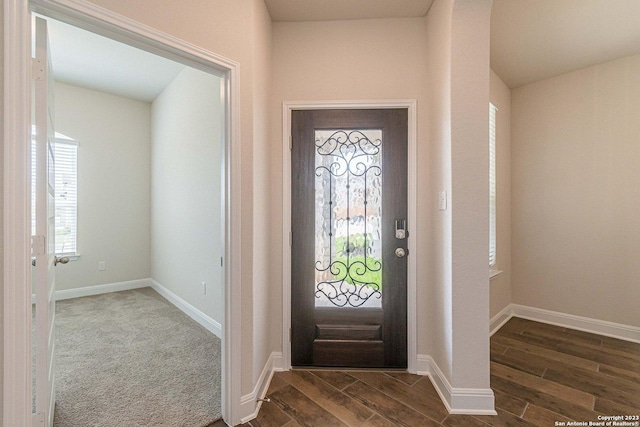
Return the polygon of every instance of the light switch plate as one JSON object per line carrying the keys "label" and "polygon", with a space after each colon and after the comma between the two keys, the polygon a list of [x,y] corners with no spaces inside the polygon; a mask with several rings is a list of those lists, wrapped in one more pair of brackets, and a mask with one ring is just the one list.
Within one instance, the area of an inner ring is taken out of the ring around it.
{"label": "light switch plate", "polygon": [[443,191],[439,193],[439,210],[446,210],[447,208],[447,192],[445,191]]}

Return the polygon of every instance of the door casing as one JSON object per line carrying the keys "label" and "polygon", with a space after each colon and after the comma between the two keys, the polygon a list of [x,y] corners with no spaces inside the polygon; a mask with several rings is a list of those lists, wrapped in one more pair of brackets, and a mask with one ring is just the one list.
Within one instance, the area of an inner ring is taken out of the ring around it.
{"label": "door casing", "polygon": [[291,153],[290,149],[291,133],[291,110],[344,109],[367,109],[406,108],[408,112],[408,157],[407,161],[408,187],[408,206],[407,229],[409,234],[407,241],[409,254],[407,260],[407,371],[411,373],[417,373],[417,309],[416,260],[417,176],[417,99],[394,99],[389,100],[317,101],[283,102],[282,113],[283,121],[283,143],[282,147],[283,169],[283,190],[282,265],[283,278],[282,287],[282,310],[283,314],[282,323],[282,368],[286,370],[291,369],[291,342],[290,338],[291,322],[291,211]]}
{"label": "door casing", "polygon": [[225,77],[226,116],[224,174],[224,230],[225,241],[224,284],[223,290],[225,303],[224,336],[222,343],[222,411],[224,419],[233,425],[240,422],[241,410],[241,342],[233,337],[241,337],[241,279],[240,223],[230,219],[239,217],[241,196],[240,185],[240,99],[239,64],[226,58],[197,47],[84,0],[4,0],[4,39],[13,41],[4,45],[4,188],[3,211],[4,216],[3,239],[4,318],[3,331],[4,348],[3,369],[3,425],[32,426],[31,405],[31,301],[30,245],[29,156],[27,145],[19,141],[30,141],[31,127],[30,95],[31,91],[31,15],[33,11],[71,24],[205,71]]}

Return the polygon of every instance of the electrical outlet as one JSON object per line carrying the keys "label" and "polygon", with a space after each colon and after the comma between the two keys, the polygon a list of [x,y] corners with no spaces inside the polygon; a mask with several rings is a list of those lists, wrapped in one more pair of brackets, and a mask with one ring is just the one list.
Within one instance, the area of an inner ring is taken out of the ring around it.
{"label": "electrical outlet", "polygon": [[205,295],[206,295],[207,291],[207,286],[206,282],[202,281],[201,284],[202,290],[202,294]]}
{"label": "electrical outlet", "polygon": [[104,271],[106,269],[106,265],[104,261],[99,261],[98,264],[98,271]]}

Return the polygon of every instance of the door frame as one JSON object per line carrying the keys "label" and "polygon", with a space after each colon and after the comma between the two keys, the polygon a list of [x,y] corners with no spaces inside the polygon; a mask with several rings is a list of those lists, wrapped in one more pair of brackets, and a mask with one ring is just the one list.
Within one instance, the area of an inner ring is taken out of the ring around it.
{"label": "door frame", "polygon": [[241,194],[240,179],[240,67],[238,63],[208,51],[84,0],[4,0],[4,101],[3,264],[4,308],[3,335],[3,426],[32,426],[31,346],[30,195],[30,162],[28,144],[22,143],[31,139],[31,13],[36,12],[71,24],[201,70],[219,75],[225,79],[225,133],[223,175],[223,232],[225,237],[223,294],[225,303],[222,348],[222,416],[232,425],[239,422],[241,398],[241,341],[236,337],[241,337],[241,259],[240,243],[241,232],[239,219]]}
{"label": "door frame", "polygon": [[285,101],[282,106],[283,128],[283,140],[282,149],[283,169],[282,256],[283,260],[282,269],[283,274],[282,289],[282,340],[283,370],[291,370],[291,226],[292,222],[291,213],[291,116],[292,110],[347,109],[377,109],[406,108],[408,112],[408,146],[407,173],[408,181],[407,194],[408,206],[407,229],[409,233],[407,242],[409,254],[407,258],[407,371],[415,374],[417,370],[417,313],[416,250],[417,232],[416,228],[417,206],[417,99],[391,99],[389,100],[354,100],[332,101]]}

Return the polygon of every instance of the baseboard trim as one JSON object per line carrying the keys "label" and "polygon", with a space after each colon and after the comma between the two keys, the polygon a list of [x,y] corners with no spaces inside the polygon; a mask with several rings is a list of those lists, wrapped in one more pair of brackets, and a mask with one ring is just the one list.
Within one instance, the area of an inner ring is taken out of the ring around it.
{"label": "baseboard trim", "polygon": [[240,414],[241,412],[241,423],[246,423],[256,418],[263,402],[257,399],[264,399],[275,371],[282,371],[283,356],[281,352],[272,352],[264,366],[256,384],[252,392],[241,397]]}
{"label": "baseboard trim", "polygon": [[640,343],[640,327],[633,326],[591,318],[559,312],[527,306],[516,304],[510,304],[493,317],[490,321],[490,336],[497,332],[510,318],[515,317],[582,331],[614,338],[637,343]]}
{"label": "baseboard trim", "polygon": [[[222,328],[221,324],[199,310],[179,297],[156,281],[150,278],[141,279],[77,288],[73,289],[56,291],[55,296],[56,301],[116,292],[143,288],[148,287],[152,288],[179,309],[202,326],[214,334],[222,340]],[[36,303],[36,296],[32,293],[32,304]]]}
{"label": "baseboard trim", "polygon": [[446,408],[449,413],[454,414],[479,415],[498,415],[494,408],[494,392],[489,388],[484,389],[464,388],[456,388],[452,387],[447,378],[435,362],[432,357],[425,355],[418,355],[418,372],[419,374],[428,376]]}
{"label": "baseboard trim", "polygon": [[494,334],[509,320],[513,317],[512,308],[513,304],[509,304],[493,317],[490,320],[490,337]]}
{"label": "baseboard trim", "polygon": [[222,325],[212,318],[199,310],[153,279],[148,279],[150,286],[162,296],[187,315],[206,329],[217,336],[218,338],[223,339]]}
{"label": "baseboard trim", "polygon": [[[55,301],[97,295],[114,292],[137,289],[151,286],[150,279],[146,278],[147,279],[141,279],[119,282],[97,285],[65,290],[59,290],[55,292]],[[32,302],[35,302],[35,295],[32,295]]]}
{"label": "baseboard trim", "polygon": [[510,310],[511,316],[518,317],[526,319],[592,333],[637,343],[640,343],[640,327],[631,326],[618,323],[569,314],[515,304],[510,304]]}

